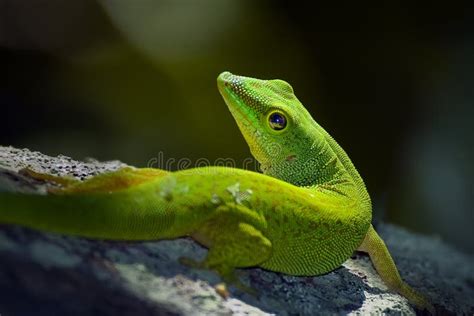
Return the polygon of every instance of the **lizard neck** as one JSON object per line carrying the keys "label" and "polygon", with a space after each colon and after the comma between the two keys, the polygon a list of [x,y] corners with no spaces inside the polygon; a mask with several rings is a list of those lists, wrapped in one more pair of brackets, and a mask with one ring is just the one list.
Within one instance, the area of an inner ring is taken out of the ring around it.
{"label": "lizard neck", "polygon": [[[358,196],[363,204],[371,210],[371,199],[364,182],[362,178],[350,159],[346,153],[342,148],[319,124],[315,123],[317,127],[320,132],[324,137],[328,145],[332,150],[333,154],[337,156],[337,160],[339,161],[342,166],[343,170],[341,173],[350,178],[353,182]],[[337,179],[337,174],[333,177]]]}
{"label": "lizard neck", "polygon": [[318,189],[331,195],[335,195],[339,197],[346,197],[350,199],[356,199],[360,202],[363,209],[371,212],[371,201],[365,185],[360,175],[345,152],[333,138],[318,124],[314,122],[315,132],[319,134],[315,139],[317,139],[307,151],[283,160],[269,164],[262,165],[262,171],[266,174],[280,179],[298,186]]}

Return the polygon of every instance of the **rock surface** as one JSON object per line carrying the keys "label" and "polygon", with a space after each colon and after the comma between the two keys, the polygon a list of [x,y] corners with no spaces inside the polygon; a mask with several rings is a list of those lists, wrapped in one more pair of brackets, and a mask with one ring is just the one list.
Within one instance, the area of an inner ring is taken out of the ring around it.
{"label": "rock surface", "polygon": [[[271,272],[256,268],[239,270],[240,279],[260,293],[255,297],[231,288],[231,298],[223,299],[212,287],[220,282],[219,276],[210,271],[197,270],[179,264],[178,257],[204,258],[207,250],[189,239],[184,239],[136,243],[97,241],[40,232],[15,226],[0,225],[0,315],[227,315],[308,315],[383,314],[395,315],[416,313],[405,299],[388,291],[374,270],[367,256],[358,253],[338,269],[323,276],[311,277],[294,277]],[[376,227],[386,242],[405,280],[432,300],[440,314],[474,314],[474,258],[453,249],[437,238],[415,235],[395,226],[382,224]],[[65,156],[51,157],[35,152],[0,146],[0,191],[11,191],[44,194],[49,184],[30,179],[18,172],[23,168],[28,167],[38,172],[84,179],[99,173],[115,170],[126,165],[119,162],[99,162],[94,160],[79,162]]]}

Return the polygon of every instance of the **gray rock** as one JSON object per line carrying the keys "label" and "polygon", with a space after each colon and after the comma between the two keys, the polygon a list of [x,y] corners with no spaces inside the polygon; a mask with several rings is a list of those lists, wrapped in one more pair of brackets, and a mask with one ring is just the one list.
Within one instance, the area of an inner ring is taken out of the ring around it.
{"label": "gray rock", "polygon": [[[255,297],[232,288],[230,298],[224,299],[212,287],[222,281],[211,271],[193,269],[179,264],[179,257],[188,257],[198,260],[204,258],[207,250],[187,238],[150,242],[121,242],[97,241],[40,232],[16,226],[0,225],[0,315],[86,315],[264,315],[268,314],[293,315],[394,314],[415,314],[414,310],[402,296],[389,292],[374,270],[367,256],[358,253],[337,270],[322,276],[310,277],[297,277],[279,274],[256,268],[238,270],[242,282],[256,289],[259,295]],[[453,249],[437,238],[417,235],[391,225],[381,224],[376,228],[385,240],[405,280],[432,300],[440,313],[455,314],[474,314],[474,258]],[[0,190],[44,194],[49,184],[31,179],[18,172],[23,168],[28,167],[38,172],[85,179],[99,173],[115,170],[126,165],[119,162],[76,161],[64,156],[51,157],[35,152],[0,146]]]}

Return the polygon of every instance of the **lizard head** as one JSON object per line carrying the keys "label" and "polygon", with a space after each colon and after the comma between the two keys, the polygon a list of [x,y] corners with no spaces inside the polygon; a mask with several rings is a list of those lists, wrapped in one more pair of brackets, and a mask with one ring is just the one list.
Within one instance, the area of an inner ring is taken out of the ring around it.
{"label": "lizard head", "polygon": [[[292,88],[287,82],[280,80],[262,80],[234,75],[228,72],[222,72],[217,79],[219,90],[238,125],[244,137],[250,148],[252,154],[259,162],[264,173],[286,180],[303,184],[304,180],[300,181],[293,180],[290,173],[303,175],[309,158],[315,156],[311,154],[312,149],[317,148],[324,140],[323,135],[319,133],[316,124],[308,112],[295,96]],[[282,169],[286,174],[278,174]]]}

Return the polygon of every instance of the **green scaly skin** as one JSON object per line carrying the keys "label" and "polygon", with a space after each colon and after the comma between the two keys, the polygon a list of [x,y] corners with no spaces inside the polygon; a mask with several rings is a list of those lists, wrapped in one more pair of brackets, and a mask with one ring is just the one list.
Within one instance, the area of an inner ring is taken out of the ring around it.
{"label": "green scaly skin", "polygon": [[[210,167],[171,172],[155,169],[137,169],[127,168],[82,182],[30,172],[32,176],[64,184],[63,188],[45,196],[8,193],[0,193],[0,222],[20,225],[47,231],[91,238],[117,240],[157,240],[190,236],[210,249],[206,259],[193,265],[216,270],[226,282],[239,283],[234,276],[234,268],[257,266],[273,271],[294,275],[317,275],[326,273],[338,267],[357,250],[368,252],[378,272],[389,287],[403,295],[418,308],[435,311],[427,301],[402,281],[386,247],[371,225],[371,202],[363,181],[346,154],[324,129],[316,123],[295,96],[290,85],[282,80],[261,80],[233,75],[225,71],[218,78],[218,88],[236,121],[254,156],[260,163],[264,174],[234,168]],[[276,127],[270,117],[276,112],[287,123]]]}

